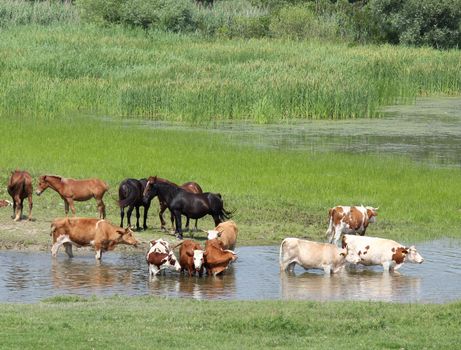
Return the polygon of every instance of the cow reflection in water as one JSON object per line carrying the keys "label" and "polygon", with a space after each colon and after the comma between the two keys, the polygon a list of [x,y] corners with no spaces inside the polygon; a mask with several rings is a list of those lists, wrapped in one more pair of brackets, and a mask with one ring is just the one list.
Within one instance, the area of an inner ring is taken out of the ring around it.
{"label": "cow reflection in water", "polygon": [[95,265],[94,262],[70,260],[66,259],[62,260],[53,259],[51,269],[53,285],[55,288],[72,290],[82,288],[90,291],[93,289],[98,290],[102,287],[125,286],[131,286],[133,283],[133,271],[130,269],[120,269],[119,265],[99,264]]}
{"label": "cow reflection in water", "polygon": [[299,275],[291,274],[281,274],[281,287],[283,299],[305,299],[321,301],[338,300],[364,300],[387,301],[399,301],[408,300],[408,296],[414,296],[416,301],[421,293],[421,280],[419,277],[407,276],[402,275],[397,272],[388,274],[384,274],[380,271],[360,270],[350,271],[337,275],[327,275],[310,273],[306,272]]}
{"label": "cow reflection in water", "polygon": [[149,282],[149,289],[152,295],[185,297],[189,297],[200,300],[209,299],[229,299],[234,296],[236,289],[236,280],[233,267],[231,267],[227,270],[225,275],[219,276],[190,277],[187,275],[182,275],[178,276],[174,274],[168,275],[161,279],[151,279]]}

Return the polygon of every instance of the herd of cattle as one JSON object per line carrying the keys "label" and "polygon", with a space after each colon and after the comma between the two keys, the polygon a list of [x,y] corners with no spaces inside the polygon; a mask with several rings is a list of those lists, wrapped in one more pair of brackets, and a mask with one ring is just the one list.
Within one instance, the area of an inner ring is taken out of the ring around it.
{"label": "herd of cattle", "polygon": [[[388,239],[364,236],[369,223],[374,223],[378,208],[362,206],[337,206],[329,210],[329,226],[327,232],[328,243],[316,242],[295,238],[287,238],[283,240],[280,247],[279,262],[281,271],[293,271],[296,263],[306,269],[322,269],[327,273],[335,273],[343,269],[346,263],[368,265],[382,265],[385,271],[397,270],[405,262],[420,263],[424,260],[414,246],[409,247]],[[119,244],[137,245],[141,242],[135,238],[130,226],[123,228],[123,207],[121,206],[121,226],[116,226],[105,219],[105,207],[101,199],[108,187],[99,179],[81,180],[67,179],[57,176],[49,175],[40,177],[37,195],[49,186],[60,194],[65,203],[66,217],[54,219],[51,224],[52,248],[52,256],[55,257],[61,245],[65,246],[65,251],[69,257],[73,257],[72,246],[91,246],[95,248],[96,259],[100,260],[103,252],[112,250]],[[149,273],[152,277],[167,269],[185,271],[191,276],[197,274],[201,276],[205,270],[208,275],[218,275],[227,269],[231,263],[238,258],[234,250],[238,234],[238,229],[235,221],[223,219],[208,212],[215,220],[216,227],[212,230],[207,231],[208,235],[204,249],[199,243],[189,239],[183,240],[180,226],[178,238],[182,240],[173,246],[164,239],[150,240],[146,258]],[[8,184],[8,191],[13,200],[14,221],[21,220],[23,202],[26,197],[29,201],[29,220],[32,212],[32,178],[27,171],[13,171]],[[100,218],[67,217],[69,206],[75,216],[74,200],[85,200],[96,198]],[[146,196],[146,184],[155,184],[156,178],[144,181],[144,192],[141,184],[138,191],[134,191],[138,196],[131,204],[129,215],[137,203],[137,224],[139,228],[139,206],[147,203],[140,195]],[[200,198],[203,202],[213,195],[221,201],[220,210],[223,212],[221,194],[204,193]],[[159,195],[159,202],[173,213],[170,202]],[[81,188],[80,193],[76,190],[79,181],[86,182]],[[147,209],[144,207],[144,228],[146,228]],[[9,201],[2,200],[0,206],[10,205]],[[174,250],[179,247],[179,259],[176,258]],[[176,222],[176,229],[182,224],[179,218]],[[174,191],[181,193],[187,189],[179,189]],[[118,203],[125,203],[126,199],[122,198]],[[190,214],[186,218],[197,218]],[[341,239],[341,248],[337,245]],[[96,188],[91,195],[91,188]],[[172,183],[168,181],[167,188]],[[68,190],[69,183],[72,188]],[[164,222],[160,214],[163,226]]]}

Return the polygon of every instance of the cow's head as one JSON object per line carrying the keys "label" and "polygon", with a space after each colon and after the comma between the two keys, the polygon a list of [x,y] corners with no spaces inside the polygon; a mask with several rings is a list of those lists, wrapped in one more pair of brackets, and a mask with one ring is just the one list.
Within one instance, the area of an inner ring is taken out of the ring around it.
{"label": "cow's head", "polygon": [[124,229],[123,228],[119,228],[118,227],[117,232],[119,235],[119,243],[125,244],[132,245],[136,247],[140,242],[134,237],[134,234],[130,227],[128,227]]}
{"label": "cow's head", "polygon": [[420,264],[423,263],[424,259],[418,252],[415,247],[416,246],[410,246],[409,248],[405,248],[407,252],[405,255],[405,261],[408,262],[412,263],[416,263]]}
{"label": "cow's head", "polygon": [[194,267],[196,271],[200,271],[201,270],[204,263],[204,251],[205,250],[197,249],[193,251],[193,257]]}
{"label": "cow's head", "polygon": [[213,230],[209,230],[207,231],[208,235],[207,238],[208,240],[215,239],[219,237],[221,237],[222,231]]}
{"label": "cow's head", "polygon": [[376,216],[378,215],[377,210],[378,212],[379,207],[376,208],[368,206],[366,207],[365,207],[367,212],[368,220],[369,223],[374,223],[376,220]]}
{"label": "cow's head", "polygon": [[38,186],[36,190],[36,194],[39,195],[50,186],[46,180],[46,175],[43,175],[39,177],[39,181]]}

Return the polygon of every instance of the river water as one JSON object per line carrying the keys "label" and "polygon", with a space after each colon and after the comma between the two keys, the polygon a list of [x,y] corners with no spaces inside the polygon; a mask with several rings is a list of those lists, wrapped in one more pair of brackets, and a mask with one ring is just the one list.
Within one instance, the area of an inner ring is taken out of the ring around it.
{"label": "river water", "polygon": [[296,266],[294,274],[280,273],[278,262],[279,246],[258,246],[237,248],[238,259],[222,277],[191,277],[174,272],[168,272],[164,275],[149,279],[144,254],[111,252],[104,255],[101,263],[97,263],[92,252],[88,250],[79,250],[75,258],[69,259],[62,250],[54,260],[49,253],[42,252],[0,251],[0,302],[12,302],[31,303],[57,295],[101,296],[122,295],[130,296],[139,295],[150,295],[204,299],[240,300],[295,299],[323,301],[366,300],[401,302],[444,303],[461,298],[461,261],[459,257],[460,241],[444,239],[417,245],[418,249],[425,259],[422,265],[404,264],[398,273],[383,273],[382,267],[349,267],[344,271],[336,275],[324,275],[323,270],[305,270]]}

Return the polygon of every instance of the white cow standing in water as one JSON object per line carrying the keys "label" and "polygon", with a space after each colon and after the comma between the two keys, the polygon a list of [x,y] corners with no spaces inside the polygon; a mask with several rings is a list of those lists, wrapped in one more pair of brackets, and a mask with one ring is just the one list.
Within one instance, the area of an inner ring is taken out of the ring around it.
{"label": "white cow standing in water", "polygon": [[414,246],[407,247],[393,240],[374,237],[358,236],[345,234],[342,239],[342,247],[356,251],[360,259],[359,263],[367,266],[376,265],[382,265],[385,272],[386,271],[393,271],[398,269],[402,266],[404,262],[415,263],[421,264],[424,260],[422,256],[418,252]]}
{"label": "white cow standing in water", "polygon": [[281,242],[279,261],[281,271],[288,271],[292,272],[297,263],[305,269],[323,269],[326,274],[335,273],[341,270],[345,266],[346,262],[354,263],[358,263],[360,260],[359,256],[351,249],[342,249],[333,244],[327,243],[322,243],[309,241],[296,238],[286,238]]}

